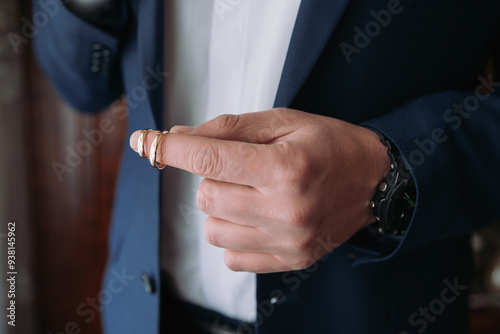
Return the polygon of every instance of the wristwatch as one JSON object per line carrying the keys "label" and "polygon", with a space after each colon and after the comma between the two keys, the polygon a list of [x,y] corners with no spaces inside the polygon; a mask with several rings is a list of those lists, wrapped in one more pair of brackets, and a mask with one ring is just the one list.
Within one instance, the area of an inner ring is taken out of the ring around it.
{"label": "wristwatch", "polygon": [[390,170],[386,177],[380,183],[377,188],[371,204],[376,221],[368,226],[371,233],[383,235],[390,234],[398,236],[405,235],[413,215],[416,203],[416,189],[413,177],[409,169],[403,159],[399,151],[393,143],[376,129],[368,128],[378,134],[383,144],[387,147],[390,160]]}

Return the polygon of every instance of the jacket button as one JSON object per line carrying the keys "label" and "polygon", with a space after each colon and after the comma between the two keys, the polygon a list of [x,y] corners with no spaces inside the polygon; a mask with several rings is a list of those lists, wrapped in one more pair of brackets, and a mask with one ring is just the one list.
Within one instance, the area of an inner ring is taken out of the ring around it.
{"label": "jacket button", "polygon": [[284,301],[286,297],[284,295],[282,296],[277,296],[277,297],[275,296],[271,298],[269,302],[273,305],[277,304],[281,304],[283,301],[284,303]]}
{"label": "jacket button", "polygon": [[155,290],[154,281],[146,272],[142,272],[140,277],[145,291],[150,294],[154,294]]}

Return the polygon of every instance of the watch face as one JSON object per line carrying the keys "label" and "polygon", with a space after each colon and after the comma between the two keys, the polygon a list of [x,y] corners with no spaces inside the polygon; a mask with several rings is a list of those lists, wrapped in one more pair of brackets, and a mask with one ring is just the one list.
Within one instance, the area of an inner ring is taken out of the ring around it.
{"label": "watch face", "polygon": [[406,231],[411,220],[416,203],[416,188],[413,179],[406,184],[402,184],[400,189],[394,193],[394,199],[390,206],[388,214],[389,220],[394,229],[396,235],[404,235]]}

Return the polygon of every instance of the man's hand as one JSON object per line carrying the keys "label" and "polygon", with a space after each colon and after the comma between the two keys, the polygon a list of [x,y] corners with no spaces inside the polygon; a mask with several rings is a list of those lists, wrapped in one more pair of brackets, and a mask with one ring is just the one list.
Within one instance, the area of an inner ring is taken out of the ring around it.
{"label": "man's hand", "polygon": [[[209,216],[204,226],[206,240],[215,246],[225,248],[225,263],[231,270],[261,273],[305,269],[374,220],[370,203],[378,184],[388,172],[390,163],[386,148],[375,133],[368,129],[335,119],[288,109],[275,109],[269,111],[238,115],[224,115],[203,124],[196,128],[173,127],[170,133],[163,137],[157,151],[157,162],[185,170],[205,178],[197,191],[197,201],[199,208]],[[145,150],[147,153],[157,132],[149,132],[145,142]],[[140,132],[136,131],[130,138],[131,147],[137,151],[137,140]]]}

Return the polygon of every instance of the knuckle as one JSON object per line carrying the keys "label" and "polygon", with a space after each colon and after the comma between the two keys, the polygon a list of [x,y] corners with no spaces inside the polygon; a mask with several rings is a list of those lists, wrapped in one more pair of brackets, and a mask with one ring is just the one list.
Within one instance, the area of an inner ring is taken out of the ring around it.
{"label": "knuckle", "polygon": [[312,257],[309,253],[305,253],[303,254],[295,254],[291,257],[287,263],[288,270],[302,270],[308,268],[314,264],[317,260]]}
{"label": "knuckle", "polygon": [[274,111],[281,124],[288,125],[293,124],[297,118],[298,114],[296,110],[292,109],[284,108],[275,108]]}
{"label": "knuckle", "polygon": [[294,271],[302,270],[306,268],[307,268],[302,261],[296,261],[289,265],[289,270]]}
{"label": "knuckle", "polygon": [[307,268],[305,257],[295,255],[291,258],[289,258],[285,261],[283,261],[284,265],[284,270],[282,271],[298,271]]}
{"label": "knuckle", "polygon": [[229,128],[231,129],[235,127],[238,123],[240,119],[239,115],[227,114],[226,114],[216,117],[213,121],[214,126],[218,129],[225,129]]}
{"label": "knuckle", "polygon": [[[281,156],[285,157],[286,161],[282,161],[276,166],[275,172],[279,183],[288,186],[292,191],[301,193],[306,191],[310,187],[310,183],[313,173],[313,167],[308,156],[303,150],[292,147],[290,143],[283,143],[283,151]],[[293,155],[293,159],[288,159]]]}
{"label": "knuckle", "polygon": [[281,122],[286,119],[287,115],[289,114],[289,110],[286,108],[279,107],[273,109],[272,112],[276,119],[277,119]]}
{"label": "knuckle", "polygon": [[216,149],[210,144],[207,143],[202,145],[193,152],[191,156],[191,163],[193,170],[196,174],[214,177],[217,177],[220,172],[220,167],[219,155]]}
{"label": "knuckle", "polygon": [[302,154],[297,154],[293,163],[290,168],[288,179],[287,178],[288,183],[294,186],[299,190],[305,190],[309,185],[311,179],[312,169],[311,165],[307,158]]}
{"label": "knuckle", "polygon": [[213,228],[213,223],[212,225],[208,219],[205,223],[204,228],[204,236],[207,242],[211,244],[212,245],[219,247],[220,245],[220,243]]}
{"label": "knuckle", "polygon": [[213,194],[208,188],[209,186],[205,183],[207,182],[202,182],[202,183],[198,189],[196,196],[196,202],[199,209],[205,213],[209,215],[213,213],[214,211],[214,201]]}
{"label": "knuckle", "polygon": [[270,256],[271,256],[268,261],[268,265],[267,266],[272,268],[272,271],[280,272],[284,272],[290,270],[290,266],[289,264],[290,260],[288,255],[276,254],[272,254],[271,252]]}
{"label": "knuckle", "polygon": [[294,205],[292,208],[288,208],[284,213],[281,218],[281,220],[290,225],[301,228],[306,228],[310,226],[314,223],[316,215],[314,210],[302,207],[298,205]]}
{"label": "knuckle", "polygon": [[239,265],[237,257],[235,253],[229,250],[226,250],[224,254],[224,259],[225,265],[232,271],[236,271],[234,272],[241,271],[240,265]]}
{"label": "knuckle", "polygon": [[314,248],[316,243],[313,237],[313,236],[306,232],[302,232],[297,238],[294,243],[294,248],[296,253],[301,254],[305,254],[307,255],[311,253]]}
{"label": "knuckle", "polygon": [[295,270],[302,270],[311,267],[316,261],[315,259],[309,256],[306,255],[302,257],[295,263],[295,265],[297,269]]}

